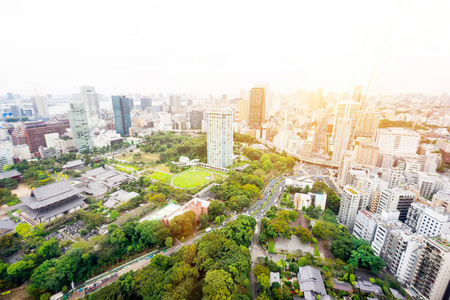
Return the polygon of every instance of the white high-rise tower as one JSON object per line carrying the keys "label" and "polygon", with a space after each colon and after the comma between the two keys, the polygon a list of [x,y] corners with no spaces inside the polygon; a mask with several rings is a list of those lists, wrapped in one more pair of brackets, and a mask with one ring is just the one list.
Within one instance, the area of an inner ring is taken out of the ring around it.
{"label": "white high-rise tower", "polygon": [[206,112],[207,132],[207,161],[209,165],[216,167],[226,167],[232,164],[233,160],[233,111],[229,108],[224,109],[222,108],[214,108]]}

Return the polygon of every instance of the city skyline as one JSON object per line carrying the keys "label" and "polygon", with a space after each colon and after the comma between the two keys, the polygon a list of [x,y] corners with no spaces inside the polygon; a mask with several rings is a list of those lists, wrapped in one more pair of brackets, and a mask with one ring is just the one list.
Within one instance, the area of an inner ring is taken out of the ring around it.
{"label": "city skyline", "polygon": [[[82,84],[93,84],[101,93],[118,94],[124,91],[140,91],[144,93],[152,91],[207,93],[239,93],[240,88],[253,86],[255,82],[268,82],[273,90],[286,92],[304,88],[310,90],[323,87],[327,90],[351,92],[352,86],[363,86],[362,94],[422,92],[437,95],[447,90],[445,71],[450,66],[449,45],[442,37],[447,35],[450,21],[446,16],[450,10],[450,5],[442,0],[433,6],[422,3],[389,2],[363,3],[352,1],[341,3],[327,2],[323,4],[300,4],[292,2],[274,6],[263,3],[232,3],[219,7],[204,1],[192,3],[177,2],[173,4],[138,2],[131,8],[123,4],[104,2],[89,3],[90,10],[80,3],[67,6],[56,2],[38,3],[25,1],[1,4],[1,26],[11,28],[0,43],[4,54],[0,60],[0,94],[12,91],[34,94],[36,88],[42,93],[72,93]],[[74,21],[80,17],[95,18],[96,22],[82,23]],[[15,22],[19,18],[27,22]],[[232,18],[242,22],[230,22]]]}

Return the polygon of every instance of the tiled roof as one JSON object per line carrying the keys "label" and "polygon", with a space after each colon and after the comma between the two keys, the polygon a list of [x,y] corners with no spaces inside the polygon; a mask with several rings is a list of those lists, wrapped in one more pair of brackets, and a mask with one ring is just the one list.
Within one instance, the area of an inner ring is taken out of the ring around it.
{"label": "tiled roof", "polygon": [[23,174],[19,172],[15,169],[14,170],[10,170],[5,172],[0,173],[0,180],[4,179],[9,178],[20,176]]}
{"label": "tiled roof", "polygon": [[322,277],[320,271],[310,266],[307,266],[299,268],[298,277],[299,284],[302,291],[310,291],[316,294],[327,295],[326,291]]}
{"label": "tiled roof", "polygon": [[72,200],[63,202],[59,204],[50,207],[46,209],[39,210],[37,209],[33,209],[26,205],[21,207],[22,211],[27,214],[31,218],[36,220],[42,218],[47,219],[70,210],[71,209],[84,204],[83,200],[87,198],[83,196],[79,196]]}
{"label": "tiled roof", "polygon": [[31,192],[31,196],[21,198],[21,201],[25,203],[28,206],[33,209],[39,209],[65,200],[71,197],[78,195],[81,191],[71,186],[66,180],[62,180],[57,182],[42,186],[35,189]]}

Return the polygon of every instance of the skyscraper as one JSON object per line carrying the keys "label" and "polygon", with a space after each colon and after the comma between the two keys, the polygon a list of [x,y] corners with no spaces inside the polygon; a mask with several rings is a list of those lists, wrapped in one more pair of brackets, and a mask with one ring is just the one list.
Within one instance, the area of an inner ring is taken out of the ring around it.
{"label": "skyscraper", "polygon": [[89,128],[87,114],[86,109],[84,103],[70,103],[70,109],[68,113],[70,124],[71,129],[75,147],[81,152],[81,151],[92,147],[92,143],[91,141]]}
{"label": "skyscraper", "polygon": [[379,112],[373,111],[364,111],[366,112],[361,112],[357,122],[355,136],[360,137],[371,137],[376,133],[374,132],[378,129],[381,116]]}
{"label": "skyscraper", "polygon": [[80,89],[81,99],[85,105],[89,117],[95,116],[100,117],[100,111],[98,95],[95,91],[95,87],[93,86],[81,86]]}
{"label": "skyscraper", "polygon": [[261,125],[265,122],[266,114],[265,116],[266,108],[266,90],[262,87],[255,87],[250,90],[250,95],[249,118],[249,127],[253,129],[261,129]]}
{"label": "skyscraper", "polygon": [[248,125],[249,119],[249,102],[245,100],[239,100],[238,103],[238,122],[247,122]]}
{"label": "skyscraper", "polygon": [[232,164],[233,160],[233,111],[229,108],[224,109],[220,108],[214,108],[206,112],[207,130],[207,161],[209,165],[216,167],[226,167]]}
{"label": "skyscraper", "polygon": [[147,107],[151,107],[152,105],[152,100],[153,99],[149,98],[143,97],[145,98],[141,98],[141,110],[145,110]]}
{"label": "skyscraper", "polygon": [[347,101],[342,101],[337,103],[335,117],[333,127],[332,139],[334,143],[337,126],[339,120],[343,118],[349,118],[353,120],[352,128],[351,132],[351,136],[353,136],[355,125],[360,107],[360,103],[350,100],[345,100]]}
{"label": "skyscraper", "polygon": [[35,114],[43,118],[47,118],[50,117],[49,111],[48,108],[47,99],[44,97],[37,96],[32,98],[32,103]]}
{"label": "skyscraper", "polygon": [[123,136],[129,135],[129,129],[131,126],[131,119],[130,112],[129,99],[124,96],[112,96],[112,101],[114,114],[115,124],[115,128],[117,133]]}
{"label": "skyscraper", "polygon": [[353,120],[349,118],[342,118],[338,120],[336,125],[333,154],[332,157],[332,161],[336,163],[340,163],[347,148],[351,137],[351,132],[352,128]]}
{"label": "skyscraper", "polygon": [[355,86],[353,89],[352,100],[356,101],[357,102],[361,102],[362,87],[360,86]]}

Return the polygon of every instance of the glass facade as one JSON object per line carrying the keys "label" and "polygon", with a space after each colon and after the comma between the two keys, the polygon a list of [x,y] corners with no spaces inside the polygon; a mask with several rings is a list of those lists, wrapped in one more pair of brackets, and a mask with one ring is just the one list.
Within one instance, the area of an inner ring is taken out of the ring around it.
{"label": "glass facade", "polygon": [[116,132],[120,134],[121,136],[125,136],[129,134],[129,129],[131,126],[130,108],[130,104],[129,99],[123,96],[112,96],[112,100],[114,115]]}

